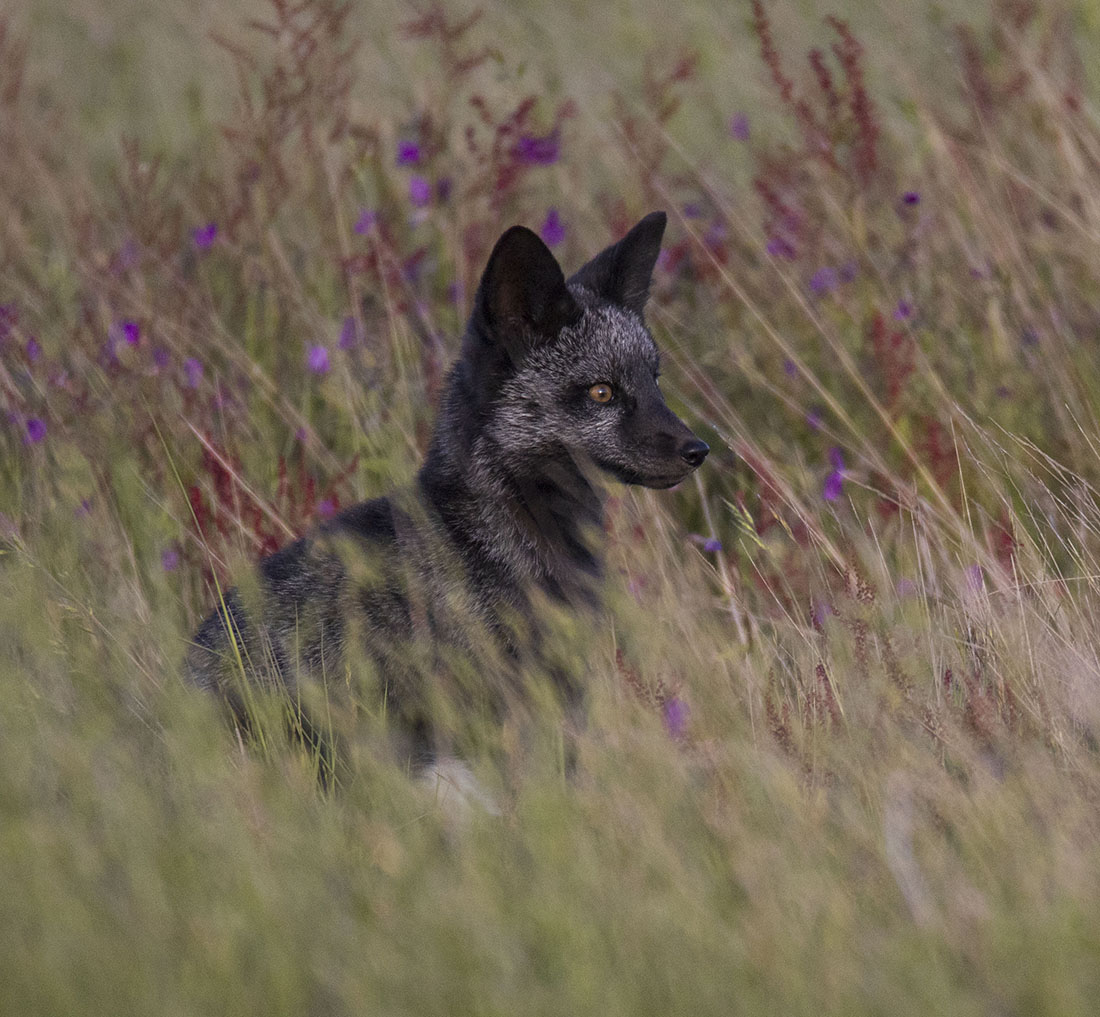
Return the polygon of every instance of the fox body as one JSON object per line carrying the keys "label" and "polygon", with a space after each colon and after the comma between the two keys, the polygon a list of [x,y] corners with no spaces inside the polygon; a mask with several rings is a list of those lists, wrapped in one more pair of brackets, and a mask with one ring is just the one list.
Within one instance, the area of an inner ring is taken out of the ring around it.
{"label": "fox body", "polygon": [[[659,354],[642,316],[666,221],[664,213],[652,213],[568,279],[538,235],[517,225],[500,237],[484,270],[458,359],[450,373],[430,449],[411,489],[355,505],[259,563],[257,582],[228,593],[196,634],[185,665],[192,682],[222,694],[246,722],[249,688],[274,683],[299,703],[305,686],[342,677],[351,655],[366,659],[414,759],[428,761],[440,750],[432,713],[433,685],[459,656],[491,649],[516,674],[539,655],[542,642],[539,604],[552,602],[581,613],[597,606],[600,600],[602,507],[599,476],[655,488],[674,486],[701,463],[709,450],[667,406],[658,387]],[[553,674],[567,700],[581,695],[575,675]],[[485,691],[494,710],[504,690]]]}

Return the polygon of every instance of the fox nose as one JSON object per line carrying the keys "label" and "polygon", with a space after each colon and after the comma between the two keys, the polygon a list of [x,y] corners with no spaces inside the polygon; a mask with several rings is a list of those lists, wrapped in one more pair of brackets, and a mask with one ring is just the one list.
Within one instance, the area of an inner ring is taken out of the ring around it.
{"label": "fox nose", "polygon": [[679,447],[679,456],[684,460],[693,468],[698,467],[704,460],[709,452],[709,446],[704,442],[694,437]]}

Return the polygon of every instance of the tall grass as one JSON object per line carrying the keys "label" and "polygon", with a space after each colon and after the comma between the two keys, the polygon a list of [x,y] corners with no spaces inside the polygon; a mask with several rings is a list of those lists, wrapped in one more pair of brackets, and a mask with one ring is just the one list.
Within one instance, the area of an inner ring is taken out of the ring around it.
{"label": "tall grass", "polygon": [[[40,20],[0,22],[0,903],[0,1010],[6,1013],[1092,1013],[1100,983],[1100,534],[1096,253],[1100,227],[1100,133],[1084,45],[1087,9],[997,1],[981,19],[928,18],[865,45],[859,13],[793,23],[762,2],[706,12],[713,38],[649,20],[615,22],[616,70],[571,90],[570,40],[589,48],[585,23],[559,16],[547,38],[501,8],[411,7],[366,28],[358,9],[275,0],[252,19],[187,36],[196,68],[216,68],[229,99],[145,108],[146,135],[128,133],[123,112],[69,110],[80,72],[58,73]],[[294,745],[243,746],[213,704],[178,680],[188,633],[248,564],[348,503],[409,481],[426,444],[441,383],[491,242],[516,220],[540,230],[568,269],[658,206],[672,217],[648,319],[665,354],[668,398],[715,449],[694,483],[668,494],[613,489],[608,507],[609,619],[577,645],[592,695],[575,774],[565,781],[555,755],[505,733],[478,764],[504,815],[454,815],[385,755],[371,717],[350,740],[350,778],[326,795]],[[727,40],[758,55],[730,71]],[[730,76],[753,81],[731,102]]]}

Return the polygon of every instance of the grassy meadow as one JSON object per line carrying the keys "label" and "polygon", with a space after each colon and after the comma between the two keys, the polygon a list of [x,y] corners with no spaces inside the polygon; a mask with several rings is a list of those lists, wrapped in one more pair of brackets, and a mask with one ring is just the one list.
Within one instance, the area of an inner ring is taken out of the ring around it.
{"label": "grassy meadow", "polygon": [[[28,0],[0,18],[0,1014],[66,1014],[1091,1014],[1100,998],[1100,211],[1100,10],[1093,2],[902,5],[738,3],[391,3]],[[607,623],[565,641],[587,676],[591,707],[572,776],[563,777],[554,716],[528,718],[536,737],[489,731],[471,761],[503,812],[456,816],[387,754],[372,704],[343,719],[351,772],[329,793],[275,724],[259,744],[243,744],[213,701],[180,682],[188,634],[248,565],[343,506],[409,482],[425,449],[441,385],[492,242],[515,221],[540,231],[568,272],[657,207],[671,217],[648,311],[670,403],[713,449],[697,476],[671,493],[609,488]]]}

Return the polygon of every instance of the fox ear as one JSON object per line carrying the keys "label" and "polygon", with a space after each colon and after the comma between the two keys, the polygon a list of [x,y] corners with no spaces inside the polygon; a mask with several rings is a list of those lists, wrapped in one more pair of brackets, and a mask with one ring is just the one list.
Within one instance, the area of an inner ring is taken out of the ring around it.
{"label": "fox ear", "polygon": [[501,344],[516,364],[531,350],[556,336],[563,328],[577,320],[581,310],[567,288],[562,270],[550,250],[534,232],[522,226],[513,226],[502,235],[493,249],[480,283],[475,306],[488,334]]}
{"label": "fox ear", "polygon": [[646,216],[620,240],[607,248],[581,268],[570,280],[641,316],[648,297],[652,274],[658,255],[668,217],[662,210]]}

